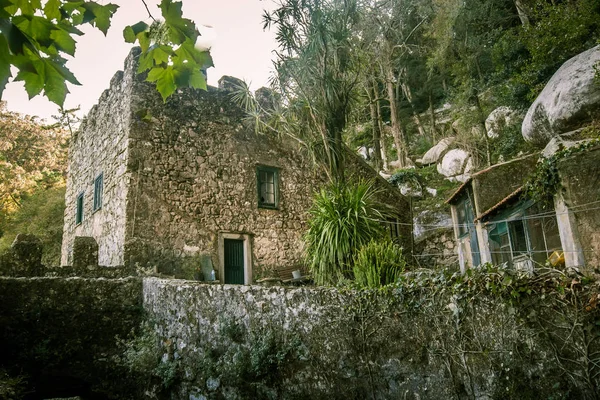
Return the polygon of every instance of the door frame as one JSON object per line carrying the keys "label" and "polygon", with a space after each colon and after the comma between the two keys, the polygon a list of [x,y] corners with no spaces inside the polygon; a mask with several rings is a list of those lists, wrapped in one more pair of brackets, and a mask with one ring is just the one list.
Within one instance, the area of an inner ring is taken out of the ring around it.
{"label": "door frame", "polygon": [[222,284],[224,281],[224,239],[243,240],[243,248],[244,256],[243,254],[244,266],[244,284],[248,285],[252,284],[252,262],[250,241],[250,237],[248,234],[230,233],[221,232],[218,236],[219,269],[219,278]]}

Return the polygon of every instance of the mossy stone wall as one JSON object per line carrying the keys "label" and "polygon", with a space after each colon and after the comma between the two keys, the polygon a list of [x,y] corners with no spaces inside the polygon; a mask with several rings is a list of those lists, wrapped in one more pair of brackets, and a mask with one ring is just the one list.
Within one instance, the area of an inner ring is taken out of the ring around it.
{"label": "mossy stone wall", "polygon": [[600,147],[592,150],[583,152],[560,160],[558,164],[558,168],[566,204],[573,213],[576,221],[576,227],[587,268],[591,270],[600,266]]}
{"label": "mossy stone wall", "polygon": [[84,395],[88,398],[103,398],[125,394],[131,389],[123,378],[126,372],[116,364],[113,357],[119,355],[116,336],[126,338],[134,328],[138,327],[142,319],[142,283],[140,278],[111,279],[57,278],[38,277],[34,278],[14,278],[0,277],[0,366],[14,376],[24,375],[29,389],[35,391],[36,398],[48,398]]}

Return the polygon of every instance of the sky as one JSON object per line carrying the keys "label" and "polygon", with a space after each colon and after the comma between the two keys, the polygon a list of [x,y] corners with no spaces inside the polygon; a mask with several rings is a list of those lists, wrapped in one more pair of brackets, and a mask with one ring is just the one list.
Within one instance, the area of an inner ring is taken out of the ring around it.
{"label": "sky", "polygon": [[[273,31],[263,31],[261,20],[263,9],[274,9],[273,0],[183,0],[183,16],[193,20],[198,25],[208,25],[212,28],[201,28],[202,39],[212,45],[211,52],[215,67],[208,70],[208,84],[216,86],[219,78],[224,75],[229,75],[246,80],[253,91],[267,84],[272,68],[273,50],[277,48]],[[68,84],[69,91],[65,103],[65,108],[81,107],[82,114],[86,113],[97,101],[102,92],[109,87],[110,80],[116,71],[123,69],[123,63],[132,45],[124,42],[122,32],[125,26],[144,20],[151,23],[142,0],[121,0],[97,1],[102,4],[113,3],[120,6],[113,18],[111,26],[106,37],[97,29],[86,26],[82,29],[86,35],[75,37],[77,44],[75,57],[68,61],[67,66],[75,75],[82,85],[78,86]],[[25,114],[38,116],[52,123],[51,116],[57,114],[59,108],[41,95],[29,100],[22,82],[11,82],[7,86],[2,96],[9,110]],[[160,0],[145,0],[155,18],[160,16],[160,11],[157,6]]]}

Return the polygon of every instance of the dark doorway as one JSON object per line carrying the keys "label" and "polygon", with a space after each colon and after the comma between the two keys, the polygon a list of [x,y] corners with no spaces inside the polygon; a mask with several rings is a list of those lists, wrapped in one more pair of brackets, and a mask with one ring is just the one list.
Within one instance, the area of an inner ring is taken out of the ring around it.
{"label": "dark doorway", "polygon": [[236,239],[224,239],[224,283],[229,284],[244,284],[244,241]]}

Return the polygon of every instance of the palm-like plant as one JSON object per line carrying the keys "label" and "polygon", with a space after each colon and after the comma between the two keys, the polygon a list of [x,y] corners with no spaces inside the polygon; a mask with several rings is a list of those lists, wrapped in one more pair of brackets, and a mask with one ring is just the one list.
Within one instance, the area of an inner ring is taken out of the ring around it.
{"label": "palm-like plant", "polygon": [[[295,119],[286,119],[286,123],[294,120],[299,123],[292,125],[305,130],[307,126],[309,135],[316,135],[321,142],[321,149],[328,167],[326,171],[332,180],[343,180],[343,149],[342,132],[345,128],[354,90],[358,80],[358,75],[354,64],[356,60],[351,56],[352,48],[352,28],[356,24],[359,14],[357,7],[358,0],[339,1],[335,0],[281,0],[278,8],[271,12],[265,12],[263,17],[265,28],[274,27],[279,47],[272,84],[284,98],[289,109],[288,118],[292,112]],[[306,138],[306,142],[313,142],[312,138]],[[304,136],[300,132],[296,137]]]}
{"label": "palm-like plant", "polygon": [[353,270],[356,283],[361,287],[366,288],[376,288],[397,282],[401,274],[404,270],[406,266],[406,262],[404,258],[402,248],[390,240],[377,241],[373,240],[359,250],[354,260]]}
{"label": "palm-like plant", "polygon": [[305,236],[308,263],[316,284],[320,285],[335,284],[347,276],[351,276],[351,262],[357,251],[371,240],[383,236],[381,220],[385,218],[383,209],[374,198],[376,192],[373,188],[372,182],[362,182],[355,184],[334,182],[316,194],[313,206],[310,210],[309,230]]}

